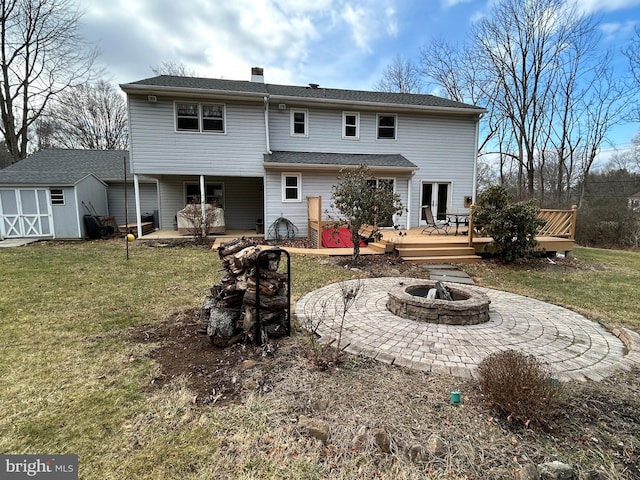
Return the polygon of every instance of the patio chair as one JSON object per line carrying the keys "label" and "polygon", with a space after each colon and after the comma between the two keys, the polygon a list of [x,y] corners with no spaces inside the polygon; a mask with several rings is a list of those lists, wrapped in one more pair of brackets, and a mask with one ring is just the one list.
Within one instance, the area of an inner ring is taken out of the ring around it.
{"label": "patio chair", "polygon": [[426,221],[426,227],[422,230],[421,234],[428,233],[430,235],[434,233],[448,235],[448,232],[451,226],[448,220],[440,221],[435,220],[430,206],[422,206],[423,210]]}

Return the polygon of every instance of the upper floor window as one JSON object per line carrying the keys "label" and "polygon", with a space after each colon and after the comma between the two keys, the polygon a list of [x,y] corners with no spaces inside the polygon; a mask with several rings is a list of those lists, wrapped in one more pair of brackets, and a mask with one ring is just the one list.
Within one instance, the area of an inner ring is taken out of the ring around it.
{"label": "upper floor window", "polygon": [[308,110],[292,109],[291,112],[291,136],[308,136]]}
{"label": "upper floor window", "polygon": [[225,106],[221,104],[175,103],[176,117],[176,130],[181,131],[225,133]]}
{"label": "upper floor window", "polygon": [[390,114],[377,114],[377,139],[396,139],[396,130],[397,116]]}
{"label": "upper floor window", "polygon": [[282,173],[282,202],[300,202],[302,197],[301,186],[301,173]]}
{"label": "upper floor window", "polygon": [[343,112],[343,138],[352,139],[359,139],[359,112]]}
{"label": "upper floor window", "polygon": [[65,205],[64,190],[62,189],[52,189],[54,188],[50,189],[51,203],[53,205]]}

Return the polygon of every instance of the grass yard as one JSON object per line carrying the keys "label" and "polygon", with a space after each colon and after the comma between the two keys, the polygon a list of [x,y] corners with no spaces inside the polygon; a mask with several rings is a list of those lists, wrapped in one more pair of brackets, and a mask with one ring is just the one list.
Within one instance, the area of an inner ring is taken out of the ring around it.
{"label": "grass yard", "polygon": [[[640,384],[637,370],[601,383],[568,386],[566,404],[548,430],[520,430],[499,419],[483,404],[475,383],[414,372],[351,356],[340,369],[321,373],[308,362],[306,338],[301,332],[282,342],[280,350],[249,371],[233,370],[244,389],[241,403],[199,405],[186,375],[174,377],[159,387],[152,385],[163,367],[152,359],[152,353],[171,338],[146,342],[132,341],[132,333],[179,321],[181,315],[200,306],[208,288],[222,275],[216,252],[198,246],[154,247],[133,243],[128,261],[121,241],[46,242],[0,251],[0,406],[0,453],[78,453],[81,479],[325,479],[377,478],[388,479],[513,478],[513,471],[526,463],[559,460],[573,464],[581,475],[600,472],[603,476],[588,478],[640,479]],[[575,251],[578,261],[544,268],[534,264],[506,267],[490,264],[464,267],[480,284],[525,294],[572,308],[608,326],[623,326],[639,331],[640,254],[580,248]],[[292,256],[292,296],[296,298],[320,286],[361,274],[316,258]],[[323,418],[331,424],[331,437],[325,444],[306,435],[296,422],[301,415]],[[383,453],[372,441],[356,447],[354,440],[360,431],[380,427],[388,431],[392,439],[390,453]],[[448,392],[455,388],[462,389],[466,402],[461,408],[447,405]],[[435,436],[446,446],[438,454],[423,449]]]}

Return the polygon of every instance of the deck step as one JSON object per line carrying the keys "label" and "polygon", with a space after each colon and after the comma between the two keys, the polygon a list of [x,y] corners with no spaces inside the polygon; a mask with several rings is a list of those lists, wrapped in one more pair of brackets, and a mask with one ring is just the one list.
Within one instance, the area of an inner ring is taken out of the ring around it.
{"label": "deck step", "polygon": [[389,249],[388,244],[385,242],[372,242],[367,245],[370,249],[371,249],[381,253],[386,253]]}
{"label": "deck step", "polygon": [[440,247],[428,246],[398,246],[395,247],[399,253],[400,257],[421,257],[425,256],[468,255],[473,255],[475,251],[474,247],[462,246],[444,246]]}
{"label": "deck step", "polygon": [[401,257],[403,261],[418,264],[425,264],[423,263],[435,264],[454,263],[452,264],[461,263],[480,263],[482,259],[479,255],[441,255],[439,256],[427,256],[405,257]]}

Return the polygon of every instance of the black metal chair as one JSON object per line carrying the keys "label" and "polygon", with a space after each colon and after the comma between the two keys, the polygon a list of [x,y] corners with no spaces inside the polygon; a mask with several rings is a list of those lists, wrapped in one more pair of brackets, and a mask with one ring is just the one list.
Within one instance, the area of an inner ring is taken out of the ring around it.
{"label": "black metal chair", "polygon": [[426,224],[421,233],[423,234],[427,233],[430,235],[434,233],[448,235],[449,230],[451,226],[449,220],[439,221],[435,220],[430,206],[423,206],[424,218],[425,216]]}

